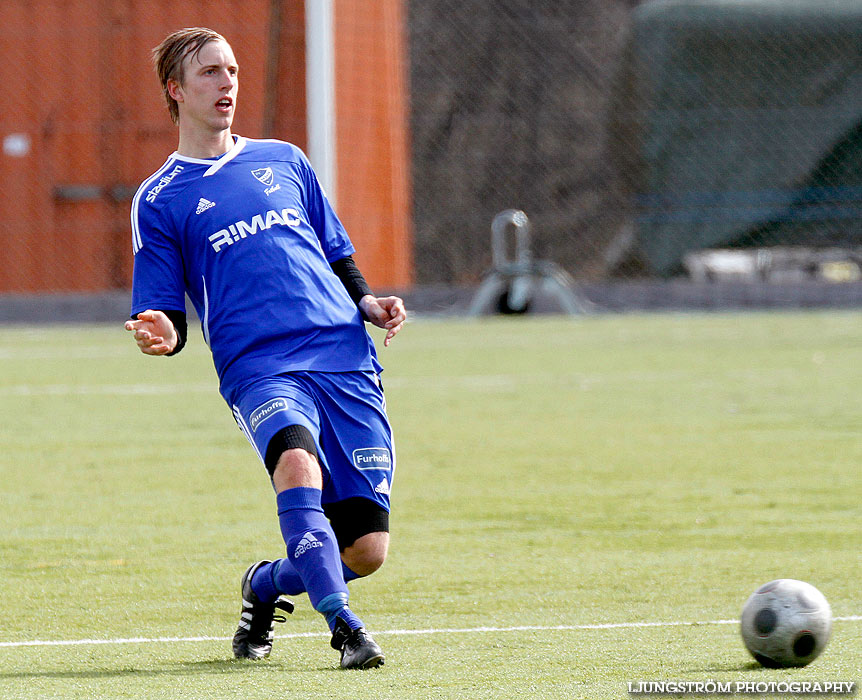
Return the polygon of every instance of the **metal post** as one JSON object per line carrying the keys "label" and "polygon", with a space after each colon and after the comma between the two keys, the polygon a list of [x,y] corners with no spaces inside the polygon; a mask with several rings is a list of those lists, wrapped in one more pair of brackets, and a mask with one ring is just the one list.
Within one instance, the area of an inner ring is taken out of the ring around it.
{"label": "metal post", "polygon": [[330,202],[335,206],[337,165],[335,137],[335,97],[333,0],[305,0],[306,36],[306,80],[308,157]]}

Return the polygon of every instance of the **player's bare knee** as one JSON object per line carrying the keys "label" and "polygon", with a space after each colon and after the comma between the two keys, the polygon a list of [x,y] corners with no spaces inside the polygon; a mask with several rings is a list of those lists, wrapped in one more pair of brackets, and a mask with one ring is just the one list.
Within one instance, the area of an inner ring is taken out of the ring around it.
{"label": "player's bare knee", "polygon": [[355,497],[324,505],[324,512],[330,520],[334,532],[338,541],[343,560],[346,566],[360,576],[366,576],[380,568],[386,558],[389,542],[389,511],[379,503],[362,497]]}
{"label": "player's bare knee", "polygon": [[301,448],[293,448],[284,451],[278,460],[272,475],[272,479],[277,493],[290,488],[305,487],[322,488],[322,473],[316,458]]}
{"label": "player's bare knee", "polygon": [[353,571],[360,576],[367,576],[376,571],[383,565],[388,552],[389,534],[385,532],[374,532],[363,536],[356,540],[351,546],[344,549],[342,555],[345,564]]}
{"label": "player's bare knee", "polygon": [[315,441],[310,431],[302,425],[291,425],[277,432],[270,441],[265,456],[265,465],[270,474],[277,492],[296,487],[307,487],[322,488],[322,475],[318,461]]}

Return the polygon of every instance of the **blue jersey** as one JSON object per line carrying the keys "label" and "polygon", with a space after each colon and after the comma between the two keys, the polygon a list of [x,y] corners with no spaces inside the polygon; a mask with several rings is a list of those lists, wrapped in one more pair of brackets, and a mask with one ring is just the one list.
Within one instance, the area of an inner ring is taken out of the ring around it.
{"label": "blue jersey", "polygon": [[299,370],[334,372],[365,370],[380,371],[372,341],[366,332],[361,314],[329,264],[355,252],[352,243],[325,196],[308,161],[299,149],[283,141],[237,138],[232,149],[217,159],[194,159],[174,153],[161,168],[141,185],[132,202],[134,269],[131,315],[150,309],[185,311],[186,293],[197,311],[205,340],[211,349],[223,396],[230,401],[231,390],[249,380]]}

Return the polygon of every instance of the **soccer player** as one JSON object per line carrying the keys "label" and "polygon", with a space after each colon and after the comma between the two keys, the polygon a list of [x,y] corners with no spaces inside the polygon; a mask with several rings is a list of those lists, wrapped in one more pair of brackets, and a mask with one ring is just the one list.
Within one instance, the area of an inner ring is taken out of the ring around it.
{"label": "soccer player", "polygon": [[364,321],[386,329],[384,345],[388,345],[407,319],[401,298],[374,296],[353,260],[354,247],[328,201],[307,159],[299,149],[283,141],[248,139],[230,132],[237,104],[238,66],[229,43],[209,28],[187,28],[168,35],[152,54],[172,119],[179,127],[178,147],[161,168],[143,182],[133,200],[131,216],[134,262],[131,319],[125,323],[143,354],[175,355],[186,343],[185,294],[194,305],[220,381],[220,392],[272,479],[286,557],[253,563],[241,577],[242,613],[232,646],[237,658],[261,659],[271,652],[277,609],[292,611],[293,603],[279,596],[307,593],[314,608],[325,617],[343,668],[369,668],[381,665],[385,655],[349,606],[347,582],[374,572],[383,562],[388,551],[390,492],[396,460],[379,375],[381,369]]}

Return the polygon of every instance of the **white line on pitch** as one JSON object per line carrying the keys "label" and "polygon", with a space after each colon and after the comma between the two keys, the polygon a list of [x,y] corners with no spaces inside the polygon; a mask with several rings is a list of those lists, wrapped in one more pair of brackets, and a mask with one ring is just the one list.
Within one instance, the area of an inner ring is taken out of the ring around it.
{"label": "white line on pitch", "polygon": [[[399,630],[374,631],[374,635],[402,635],[470,634],[539,631],[566,631],[696,626],[738,624],[738,619],[693,621],[637,622],[542,626],[532,625],[504,627],[444,628],[435,629]],[[0,648],[7,648],[41,646],[68,646],[192,642],[229,641],[233,637],[209,636],[190,637],[125,638],[113,639],[49,640],[37,640],[13,642],[0,642]],[[292,639],[330,636],[323,632],[306,632],[278,635],[278,639]],[[862,615],[835,617],[833,621],[862,621]]]}

